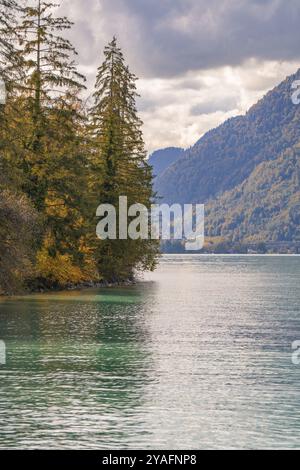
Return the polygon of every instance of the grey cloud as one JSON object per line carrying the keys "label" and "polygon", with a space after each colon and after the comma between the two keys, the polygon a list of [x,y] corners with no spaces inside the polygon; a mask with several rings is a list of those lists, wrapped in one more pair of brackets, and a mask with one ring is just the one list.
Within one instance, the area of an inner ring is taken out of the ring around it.
{"label": "grey cloud", "polygon": [[237,65],[252,57],[264,60],[300,60],[300,30],[299,26],[300,14],[300,0],[209,0],[115,0],[65,0],[69,13],[80,22],[77,26],[78,34],[76,41],[80,48],[86,48],[81,44],[87,39],[89,49],[84,52],[86,60],[97,56],[107,41],[116,33],[130,63],[138,74],[150,77],[175,77],[190,71],[219,67],[225,65]]}
{"label": "grey cloud", "polygon": [[205,82],[198,77],[194,78],[190,78],[182,79],[175,84],[177,85],[174,85],[174,88],[178,89],[195,90],[199,90],[200,88],[205,86]]}
{"label": "grey cloud", "polygon": [[154,112],[159,105],[158,101],[154,99],[139,98],[137,101],[138,110],[141,112]]}
{"label": "grey cloud", "polygon": [[[291,73],[295,71],[300,60],[300,0],[75,0],[62,0],[61,13],[65,14],[76,23],[74,28],[68,32],[79,53],[78,60],[81,71],[88,76],[88,93],[92,92],[97,68],[103,59],[103,49],[113,35],[117,36],[131,70],[140,77],[139,87],[142,97],[138,102],[138,107],[145,122],[144,131],[147,144],[151,149],[170,145],[187,146],[193,144],[203,132],[217,125],[237,111],[242,113],[267,90],[284,78],[284,72]],[[212,94],[217,87],[219,92]]]}
{"label": "grey cloud", "polygon": [[196,104],[191,108],[190,113],[193,116],[198,116],[204,114],[209,114],[214,113],[218,111],[226,112],[231,110],[238,109],[237,99],[233,97],[229,97],[227,98],[219,99],[217,98],[213,100],[200,103]]}

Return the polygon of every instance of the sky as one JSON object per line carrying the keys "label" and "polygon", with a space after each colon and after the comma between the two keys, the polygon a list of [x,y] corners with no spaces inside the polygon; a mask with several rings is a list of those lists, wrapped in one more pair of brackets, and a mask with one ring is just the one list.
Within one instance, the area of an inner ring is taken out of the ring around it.
{"label": "sky", "polygon": [[69,34],[79,53],[77,60],[81,71],[88,77],[88,90],[92,92],[97,68],[103,60],[103,47],[116,35],[131,70],[139,77],[138,90],[141,96],[137,103],[140,116],[144,123],[144,136],[148,151],[171,146],[190,147],[205,133],[234,115],[243,114],[267,92],[289,75],[296,72],[300,66],[300,0],[295,0],[63,0],[60,10],[76,23]]}

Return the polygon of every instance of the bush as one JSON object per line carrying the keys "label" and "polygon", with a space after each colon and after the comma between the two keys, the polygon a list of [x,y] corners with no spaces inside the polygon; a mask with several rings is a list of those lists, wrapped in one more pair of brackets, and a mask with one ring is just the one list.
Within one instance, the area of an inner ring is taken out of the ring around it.
{"label": "bush", "polygon": [[0,191],[0,237],[1,241],[0,246],[0,294],[11,294],[22,288],[24,279],[33,275],[33,262],[35,255],[35,242],[34,244],[35,234],[38,229],[38,217],[28,200],[24,195],[19,196],[7,191]]}

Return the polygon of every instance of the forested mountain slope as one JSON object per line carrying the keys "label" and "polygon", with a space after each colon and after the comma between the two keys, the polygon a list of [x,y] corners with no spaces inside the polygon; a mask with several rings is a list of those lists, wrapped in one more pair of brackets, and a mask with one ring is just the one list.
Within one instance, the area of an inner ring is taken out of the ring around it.
{"label": "forested mountain slope", "polygon": [[293,148],[286,151],[275,160],[261,163],[242,184],[227,192],[206,206],[206,234],[213,237],[220,236],[233,242],[280,242],[284,241],[291,242],[300,242],[300,143]]}
{"label": "forested mountain slope", "polygon": [[245,116],[240,116],[230,119],[220,126],[204,135],[193,147],[188,150],[172,165],[167,168],[156,180],[156,189],[166,202],[188,203],[192,202],[205,203],[223,193],[234,188],[246,180],[260,163],[275,160],[286,150],[292,147],[300,141],[300,105],[293,104],[291,97],[293,92],[292,87],[293,82],[300,79],[300,70],[295,74],[289,77],[250,109]]}

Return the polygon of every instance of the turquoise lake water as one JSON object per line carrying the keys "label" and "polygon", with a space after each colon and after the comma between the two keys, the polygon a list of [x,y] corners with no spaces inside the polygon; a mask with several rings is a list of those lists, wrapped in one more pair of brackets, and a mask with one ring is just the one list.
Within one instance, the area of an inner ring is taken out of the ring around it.
{"label": "turquoise lake water", "polygon": [[147,275],[135,286],[128,288],[50,294],[0,300],[0,339],[6,344],[6,364],[0,365],[0,448],[41,449],[207,449],[300,448],[300,366],[292,363],[292,343],[300,339],[300,257],[218,256],[214,257],[175,255],[164,257],[157,272]]}

